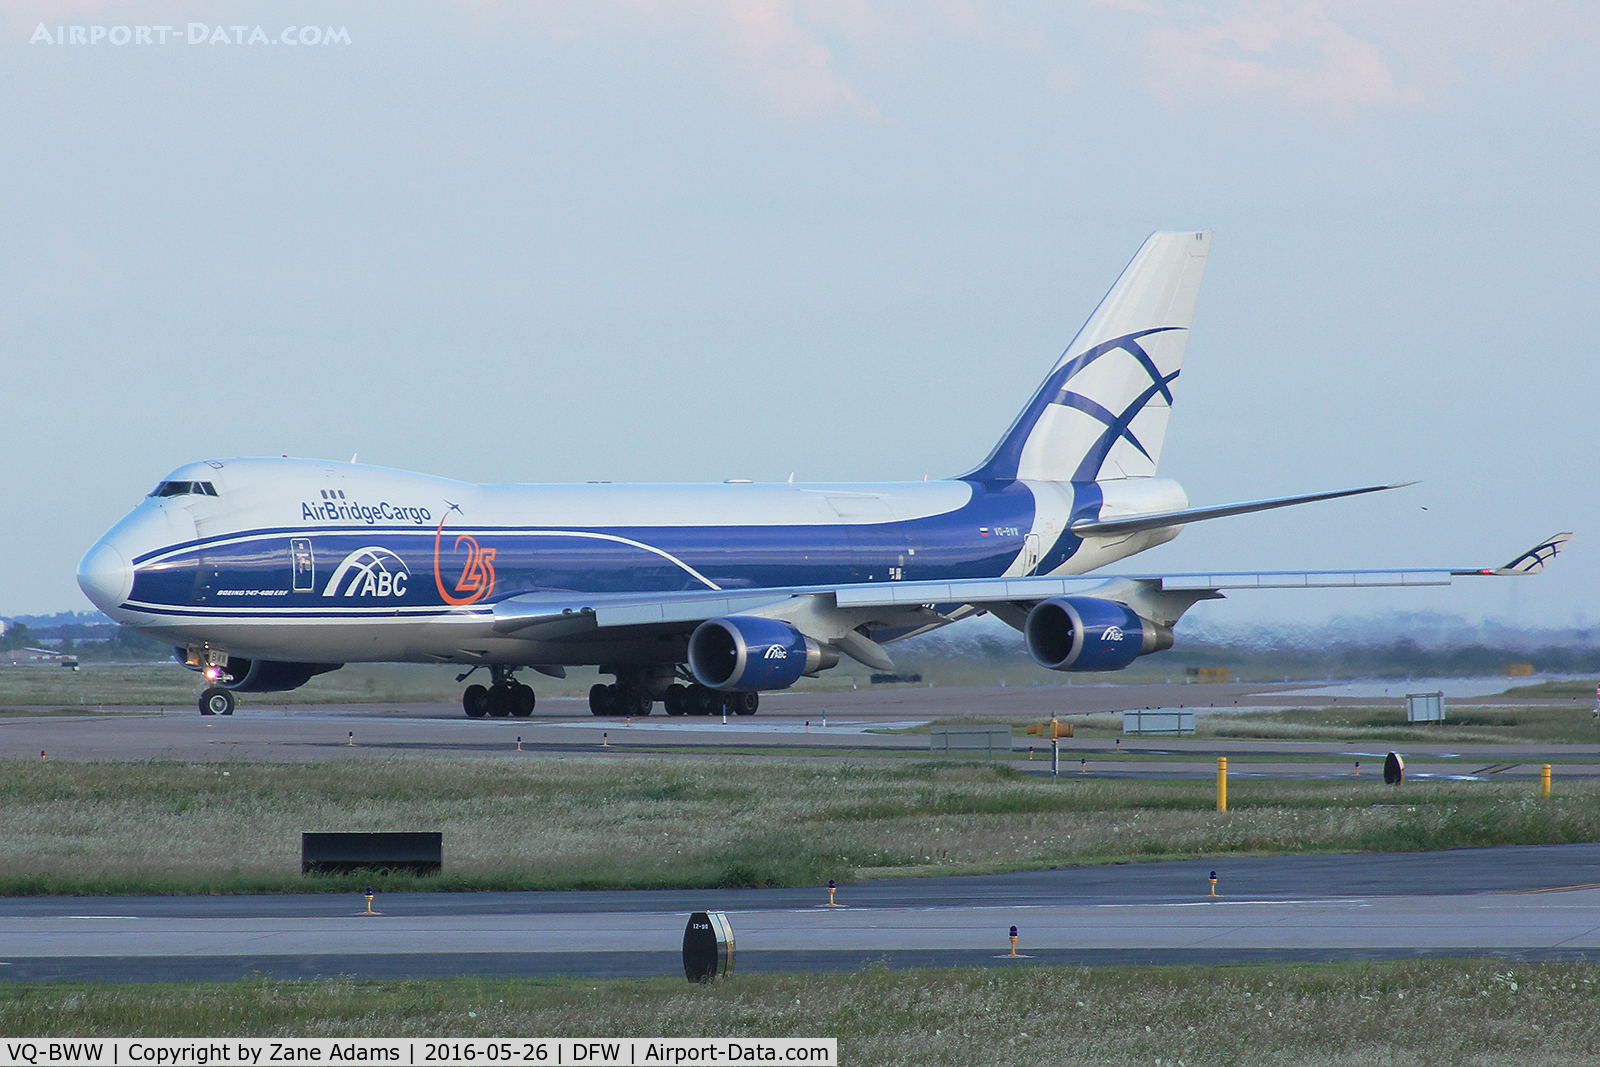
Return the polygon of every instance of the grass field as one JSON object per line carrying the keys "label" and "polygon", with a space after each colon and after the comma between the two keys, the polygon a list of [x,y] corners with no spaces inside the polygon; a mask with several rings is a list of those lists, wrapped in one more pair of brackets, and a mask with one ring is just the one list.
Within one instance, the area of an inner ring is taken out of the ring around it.
{"label": "grass field", "polygon": [[985,1064],[1346,1065],[1394,1064],[1519,1065],[1591,1064],[1600,1060],[1600,968],[1588,963],[1510,964],[1503,961],[1407,961],[1387,963],[1144,968],[982,968],[892,972],[880,968],[839,975],[740,975],[704,988],[673,978],[604,981],[460,979],[417,982],[328,981],[161,985],[0,984],[0,1028],[6,1035],[157,1037],[291,1036],[532,1037],[682,1036],[839,1038],[840,1063],[926,1067]]}
{"label": "grass field", "polygon": [[460,759],[359,757],[325,764],[0,762],[0,891],[9,894],[351,890],[359,878],[304,878],[298,873],[299,833],[308,830],[438,830],[444,834],[445,873],[428,879],[394,875],[384,888],[500,889],[813,885],[836,879],[987,872],[1157,858],[1327,851],[1388,851],[1600,840],[1600,782],[1564,781],[1548,800],[1521,782],[1416,783],[1397,789],[1369,780],[1292,782],[1240,779],[1230,791],[1230,812],[1217,813],[1211,783],[1068,777],[1058,786],[990,763],[784,759]]}
{"label": "grass field", "polygon": [[[1197,715],[1197,736],[1239,739],[1369,741],[1397,743],[1493,744],[1539,742],[1600,745],[1600,724],[1590,708],[1560,705],[1538,706],[1451,707],[1447,704],[1444,724],[1406,724],[1403,709],[1367,706],[1331,707]],[[1096,727],[1107,736],[1120,733],[1120,719],[1097,717],[1086,736],[1093,736]]]}
{"label": "grass field", "polygon": [[[68,708],[101,705],[192,707],[196,704],[199,676],[172,662],[141,664],[107,664],[87,662],[77,672],[54,665],[0,666],[0,710],[57,706]],[[354,665],[314,678],[303,687],[286,693],[250,694],[244,698],[258,705],[386,701],[401,702],[434,701],[458,706],[462,686],[453,680],[459,668],[412,665]]]}

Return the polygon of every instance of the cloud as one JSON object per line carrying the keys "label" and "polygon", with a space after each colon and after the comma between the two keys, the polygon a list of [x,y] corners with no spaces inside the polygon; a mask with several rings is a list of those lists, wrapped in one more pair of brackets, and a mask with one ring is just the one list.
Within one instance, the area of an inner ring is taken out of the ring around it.
{"label": "cloud", "polygon": [[793,0],[712,0],[706,5],[713,19],[722,22],[739,58],[768,98],[786,110],[798,114],[815,114],[843,105],[858,105],[862,103],[848,82],[834,67],[834,53],[797,19]]}
{"label": "cloud", "polygon": [[1315,2],[1281,3],[1270,0],[1248,0],[1184,25],[1170,15],[1148,33],[1153,91],[1168,104],[1180,104],[1197,96],[1250,95],[1280,98],[1296,105],[1343,110],[1384,108],[1421,103],[1420,91],[1400,85],[1377,45],[1352,33]]}
{"label": "cloud", "polygon": [[1083,0],[1086,6],[1144,26],[1137,52],[1147,65],[1149,89],[1175,108],[1198,99],[1255,97],[1303,109],[1346,112],[1436,104],[1487,78],[1502,81],[1534,71],[1564,48],[1571,66],[1581,45],[1600,37],[1600,7],[1582,0],[1548,0],[1539,4],[1508,4],[1497,0],[1197,0]]}

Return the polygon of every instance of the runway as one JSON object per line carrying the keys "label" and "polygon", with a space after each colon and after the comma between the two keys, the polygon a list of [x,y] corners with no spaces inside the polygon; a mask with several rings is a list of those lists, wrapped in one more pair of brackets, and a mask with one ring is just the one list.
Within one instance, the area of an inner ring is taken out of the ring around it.
{"label": "runway", "polygon": [[[1600,844],[1409,854],[1255,858],[1218,861],[1219,897],[1209,897],[1208,864],[1192,861],[980,876],[845,884],[833,909],[823,889],[443,894],[393,894],[380,899],[372,917],[359,897],[43,898],[0,900],[0,974],[11,980],[225,980],[256,974],[280,977],[494,975],[650,976],[680,974],[682,931],[691,910],[723,910],[730,916],[742,971],[838,971],[868,966],[1191,963],[1494,955],[1517,959],[1586,958],[1600,953]],[[1022,959],[1008,956],[1007,930],[1019,926]]]}
{"label": "runway", "polygon": [[[279,705],[244,703],[232,717],[201,717],[193,708],[115,708],[0,717],[0,757],[63,760],[262,760],[292,762],[401,757],[535,758],[553,756],[836,755],[859,759],[921,757],[930,753],[926,724],[936,719],[1019,721],[1116,709],[1181,705],[1221,710],[1246,705],[1312,706],[1333,701],[1285,685],[1082,685],[976,689],[889,688],[825,693],[781,693],[765,701],[756,716],[595,718],[581,698],[542,699],[533,718],[468,720],[456,709],[438,704]],[[1333,741],[1104,737],[1065,739],[1060,748],[1062,774],[1150,778],[1205,778],[1214,775],[1216,757],[1227,756],[1236,778],[1339,778],[1378,774],[1387,748]],[[1600,775],[1600,744],[1435,744],[1411,742],[1401,746],[1411,777],[1537,778],[1541,764],[1554,764],[1557,778]],[[1018,738],[1010,759],[1017,772],[1038,776],[1049,775],[1049,743]],[[1339,698],[1339,702],[1394,706],[1388,697]]]}

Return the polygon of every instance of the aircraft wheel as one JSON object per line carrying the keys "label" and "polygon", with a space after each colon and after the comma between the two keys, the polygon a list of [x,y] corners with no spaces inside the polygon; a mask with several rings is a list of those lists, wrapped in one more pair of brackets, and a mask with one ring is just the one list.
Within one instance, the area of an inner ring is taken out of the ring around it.
{"label": "aircraft wheel", "polygon": [[739,715],[746,716],[755,714],[759,706],[759,694],[753,691],[730,694],[729,709]]}
{"label": "aircraft wheel", "polygon": [[463,695],[462,701],[465,714],[472,718],[482,718],[488,714],[489,706],[489,691],[482,685],[475,684],[467,687]]}
{"label": "aircraft wheel", "polygon": [[611,714],[614,702],[613,695],[613,687],[602,683],[597,683],[590,688],[589,695],[589,703],[592,714],[596,716],[605,716]]}
{"label": "aircraft wheel", "polygon": [[233,693],[221,687],[209,687],[201,693],[199,700],[199,710],[202,715],[232,715],[234,711],[236,702]]}
{"label": "aircraft wheel", "polygon": [[488,692],[487,712],[490,717],[502,718],[510,716],[513,710],[515,697],[514,692],[510,686],[497,685],[490,688]]}
{"label": "aircraft wheel", "polygon": [[689,688],[688,713],[698,716],[705,716],[713,714],[719,707],[721,702],[721,694],[703,685],[697,684]]}
{"label": "aircraft wheel", "polygon": [[642,687],[629,686],[625,687],[619,687],[618,713],[630,716],[648,716],[653,709],[654,699],[648,691]]}
{"label": "aircraft wheel", "polygon": [[672,684],[663,695],[663,703],[668,716],[681,716],[687,714],[687,702],[688,688],[680,684]]}
{"label": "aircraft wheel", "polygon": [[536,702],[536,694],[532,688],[524,684],[518,683],[513,687],[512,715],[518,717],[530,717],[533,713]]}

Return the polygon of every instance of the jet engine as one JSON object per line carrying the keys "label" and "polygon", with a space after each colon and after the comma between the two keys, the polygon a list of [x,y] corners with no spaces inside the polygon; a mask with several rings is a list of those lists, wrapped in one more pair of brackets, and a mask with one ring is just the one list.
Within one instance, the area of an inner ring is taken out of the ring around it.
{"label": "jet engine", "polygon": [[689,668],[698,682],[710,688],[727,691],[753,691],[785,689],[801,677],[837,665],[839,652],[804,635],[786,622],[754,616],[731,616],[703,621],[691,635],[688,647]]}
{"label": "jet engine", "polygon": [[1023,630],[1029,654],[1040,666],[1059,671],[1110,671],[1124,669],[1139,656],[1173,647],[1173,629],[1143,618],[1123,603],[1090,597],[1061,597],[1040,602],[1029,612]]}
{"label": "jet engine", "polygon": [[178,647],[175,651],[175,658],[193,670],[205,672],[216,669],[220,674],[211,680],[212,684],[237,692],[272,692],[293,690],[303,685],[316,675],[339,669],[344,664],[314,663],[301,663],[246,659],[231,655],[218,667],[203,667],[189,662],[187,650]]}

